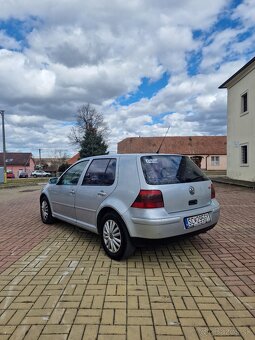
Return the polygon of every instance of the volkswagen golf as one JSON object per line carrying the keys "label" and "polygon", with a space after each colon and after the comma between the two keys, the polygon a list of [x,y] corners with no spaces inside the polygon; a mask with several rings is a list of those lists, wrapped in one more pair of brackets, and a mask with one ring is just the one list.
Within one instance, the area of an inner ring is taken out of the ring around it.
{"label": "volkswagen golf", "polygon": [[136,239],[161,239],[176,236],[204,232],[214,227],[218,222],[220,211],[220,207],[215,197],[215,191],[211,181],[189,157],[180,155],[164,154],[117,154],[91,157],[80,160],[70,167],[58,178],[51,178],[46,186],[42,190],[40,198],[40,209],[42,221],[47,224],[53,223],[56,218],[100,235],[103,248],[109,257],[115,260],[119,260],[129,257],[135,250]]}

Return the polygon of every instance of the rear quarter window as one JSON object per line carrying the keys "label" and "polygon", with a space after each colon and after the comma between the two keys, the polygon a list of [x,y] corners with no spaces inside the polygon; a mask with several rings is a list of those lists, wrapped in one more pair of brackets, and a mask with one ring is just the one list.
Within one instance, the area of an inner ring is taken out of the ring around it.
{"label": "rear quarter window", "polygon": [[154,155],[152,156],[145,156],[141,157],[141,164],[145,180],[147,184],[154,185],[158,185],[171,184],[204,181],[209,179],[194,162],[190,158],[186,156],[172,155]]}

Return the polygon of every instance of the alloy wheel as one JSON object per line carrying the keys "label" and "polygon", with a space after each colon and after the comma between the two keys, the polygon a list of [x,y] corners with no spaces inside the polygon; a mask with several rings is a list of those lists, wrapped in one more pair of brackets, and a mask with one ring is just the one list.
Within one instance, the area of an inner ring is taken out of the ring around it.
{"label": "alloy wheel", "polygon": [[49,209],[48,204],[44,199],[41,204],[41,206],[42,216],[44,220],[47,220],[49,213]]}
{"label": "alloy wheel", "polygon": [[103,227],[103,239],[104,243],[108,250],[112,253],[116,253],[120,250],[122,241],[120,228],[119,227],[117,223],[113,220],[106,220],[106,221]]}

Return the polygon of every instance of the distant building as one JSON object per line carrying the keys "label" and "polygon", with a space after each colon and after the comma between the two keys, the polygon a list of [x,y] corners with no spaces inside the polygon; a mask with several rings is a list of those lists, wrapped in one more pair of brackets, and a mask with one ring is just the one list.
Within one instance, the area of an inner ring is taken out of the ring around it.
{"label": "distant building", "polygon": [[117,149],[119,153],[156,153],[160,146],[160,153],[166,153],[187,155],[191,158],[204,170],[226,170],[227,160],[227,141],[226,136],[176,136],[172,137],[133,137],[127,138],[118,143]]}
{"label": "distant building", "polygon": [[78,153],[76,154],[72,157],[69,159],[67,159],[67,164],[72,165],[73,164],[80,159],[80,154]]}
{"label": "distant building", "polygon": [[56,176],[58,172],[59,167],[63,164],[67,162],[67,159],[64,155],[63,157],[59,157],[43,158],[34,158],[35,164],[35,169],[42,169],[47,172],[49,172],[54,176]]}
{"label": "distant building", "polygon": [[[16,176],[14,177],[19,177],[20,172],[24,171],[28,173],[29,176],[34,169],[35,165],[34,159],[32,157],[32,153],[17,153],[19,152],[13,153],[7,152],[5,156],[6,162],[6,168],[7,172],[11,172]],[[1,151],[0,156],[0,167],[4,166],[3,161],[3,154]]]}
{"label": "distant building", "polygon": [[219,88],[226,88],[228,95],[227,103],[228,121],[228,131],[227,135],[228,149],[227,172],[227,176],[233,179],[255,182],[255,102],[254,98],[255,84],[255,57],[245,65],[221,85]]}

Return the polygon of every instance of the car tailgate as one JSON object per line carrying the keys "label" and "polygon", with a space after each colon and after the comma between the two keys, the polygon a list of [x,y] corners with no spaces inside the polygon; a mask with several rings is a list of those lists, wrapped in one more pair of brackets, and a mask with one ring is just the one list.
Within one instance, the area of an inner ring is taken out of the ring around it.
{"label": "car tailgate", "polygon": [[160,186],[160,189],[163,195],[164,205],[165,208],[168,213],[171,213],[188,210],[204,207],[211,203],[211,180],[206,181],[187,183],[171,184]]}

